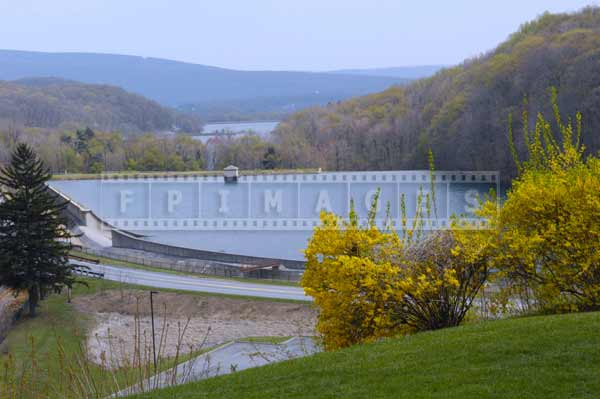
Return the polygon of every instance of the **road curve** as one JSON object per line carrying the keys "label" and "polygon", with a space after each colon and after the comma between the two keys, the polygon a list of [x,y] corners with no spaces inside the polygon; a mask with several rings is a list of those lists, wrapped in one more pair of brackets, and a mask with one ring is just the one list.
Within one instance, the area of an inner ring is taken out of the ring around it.
{"label": "road curve", "polygon": [[72,260],[71,264],[86,266],[92,272],[104,273],[104,278],[108,280],[159,288],[172,289],[199,292],[242,296],[305,301],[313,300],[304,294],[304,290],[299,287],[249,283],[232,280],[223,280],[143,270],[125,267],[102,264],[94,264],[86,262]]}

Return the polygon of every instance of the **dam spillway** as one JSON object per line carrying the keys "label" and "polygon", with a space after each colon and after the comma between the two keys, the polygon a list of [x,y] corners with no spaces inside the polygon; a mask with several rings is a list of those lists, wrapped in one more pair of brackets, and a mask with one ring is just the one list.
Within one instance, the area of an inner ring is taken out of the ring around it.
{"label": "dam spillway", "polygon": [[277,173],[239,176],[233,181],[226,182],[222,175],[147,176],[129,177],[107,175],[101,179],[87,180],[52,180],[49,185],[92,211],[114,227],[142,235],[146,240],[180,247],[250,256],[296,260],[303,260],[302,253],[314,227],[318,225],[320,211],[329,211],[347,217],[352,201],[359,218],[366,220],[373,197],[380,192],[376,221],[382,226],[387,222],[398,228],[402,216],[401,203],[405,204],[407,218],[414,218],[421,198],[421,208],[425,196],[435,199],[435,217],[428,218],[426,229],[444,228],[449,225],[452,215],[472,216],[479,200],[492,189],[498,191],[499,178],[496,172],[385,171],[373,172]]}

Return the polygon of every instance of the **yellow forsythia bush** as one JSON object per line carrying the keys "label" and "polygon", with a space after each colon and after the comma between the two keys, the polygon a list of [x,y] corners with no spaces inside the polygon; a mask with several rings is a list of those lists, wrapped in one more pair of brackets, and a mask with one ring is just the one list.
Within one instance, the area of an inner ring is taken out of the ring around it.
{"label": "yellow forsythia bush", "polygon": [[577,116],[577,126],[576,131],[571,124],[562,125],[555,105],[556,124],[560,127],[561,144],[556,142],[549,123],[539,116],[534,131],[526,135],[530,159],[521,166],[521,174],[514,182],[499,212],[487,211],[487,216],[496,229],[491,231],[490,244],[495,250],[494,264],[512,294],[519,293],[521,301],[536,311],[552,312],[600,309],[600,160],[594,156],[584,157],[584,148],[580,145],[581,127],[581,115]]}
{"label": "yellow forsythia bush", "polygon": [[385,233],[374,227],[360,227],[356,220],[344,221],[333,214],[323,213],[321,217],[321,225],[316,228],[305,252],[307,266],[302,281],[302,285],[308,295],[312,296],[319,309],[318,330],[323,336],[326,349],[334,349],[349,346],[356,343],[395,334],[397,330],[397,324],[393,319],[389,307],[400,303],[398,266],[390,261],[400,257],[402,253],[402,245],[397,235]]}
{"label": "yellow forsythia bush", "polygon": [[428,235],[417,242],[410,240],[401,240],[395,231],[381,230],[371,223],[366,226],[359,226],[355,213],[351,212],[349,220],[344,220],[332,214],[322,213],[320,226],[316,228],[306,250],[307,266],[301,283],[308,295],[312,296],[319,310],[317,329],[322,335],[326,349],[331,350],[377,339],[413,331],[433,329],[457,325],[462,321],[476,294],[487,276],[487,263],[483,261],[482,252],[475,250],[472,240],[465,238],[470,232],[438,232]]}
{"label": "yellow forsythia bush", "polygon": [[600,309],[600,160],[595,156],[586,156],[584,147],[581,143],[582,117],[577,113],[574,126],[570,119],[566,125],[562,122],[557,103],[557,93],[553,88],[551,96],[555,120],[551,123],[538,113],[534,129],[530,131],[528,113],[523,111],[523,139],[527,153],[526,161],[520,163],[510,126],[509,133],[511,149],[519,170],[519,175],[513,182],[501,207],[489,202],[482,207],[480,215],[488,219],[492,229],[480,232],[478,238],[487,241],[487,249],[491,251],[496,280],[504,291],[500,293],[504,303],[515,303],[525,312],[555,312]]}
{"label": "yellow forsythia bush", "polygon": [[488,278],[490,252],[486,241],[479,239],[480,233],[475,230],[463,230],[456,227],[452,230],[432,232],[420,240],[414,242],[406,248],[405,258],[400,269],[401,282],[400,287],[403,294],[403,302],[402,313],[405,324],[418,331],[437,329],[452,326],[457,326],[462,322],[481,288]]}

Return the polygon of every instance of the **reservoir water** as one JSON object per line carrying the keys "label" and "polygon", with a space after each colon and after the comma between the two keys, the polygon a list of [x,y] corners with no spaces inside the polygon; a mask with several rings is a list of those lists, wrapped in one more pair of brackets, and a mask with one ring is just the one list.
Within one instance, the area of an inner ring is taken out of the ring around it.
{"label": "reservoir water", "polygon": [[238,133],[244,133],[253,132],[261,136],[266,137],[276,128],[280,121],[259,121],[257,122],[219,122],[206,124],[203,128],[202,134]]}

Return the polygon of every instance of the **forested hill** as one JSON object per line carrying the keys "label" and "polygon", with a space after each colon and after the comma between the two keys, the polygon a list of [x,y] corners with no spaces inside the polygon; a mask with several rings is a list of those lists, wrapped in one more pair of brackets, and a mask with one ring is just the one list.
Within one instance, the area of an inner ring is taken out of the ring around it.
{"label": "forested hill", "polygon": [[113,86],[99,85],[92,85],[52,78],[37,78],[14,81],[0,81],[0,128],[11,125],[51,129],[73,129],[88,126],[94,129],[127,133],[168,131],[174,130],[199,131],[201,127],[199,120],[187,115],[182,115],[155,102]]}
{"label": "forested hill", "polygon": [[552,119],[550,87],[558,88],[561,113],[571,115],[580,110],[583,115],[583,141],[591,152],[600,149],[600,8],[587,8],[575,14],[546,14],[522,27],[493,51],[455,67],[443,70],[430,78],[418,81],[406,87],[395,87],[381,93],[353,99],[337,105],[311,109],[292,115],[277,131],[285,167],[314,166],[341,170],[419,168],[427,167],[427,150],[431,148],[435,155],[437,169],[500,170],[505,177],[515,172],[507,140],[507,120],[510,113],[516,118],[515,129],[521,130],[519,123],[524,97],[528,99],[528,110],[533,117],[539,110]]}
{"label": "forested hill", "polygon": [[51,76],[89,83],[114,85],[144,96],[169,106],[180,106],[188,104],[204,104],[215,101],[219,103],[266,98],[301,98],[314,104],[377,92],[397,83],[406,83],[407,79],[394,77],[341,75],[322,73],[271,71],[242,71],[154,58],[108,54],[76,53],[52,53],[0,50],[0,79],[9,80],[39,76]]}

